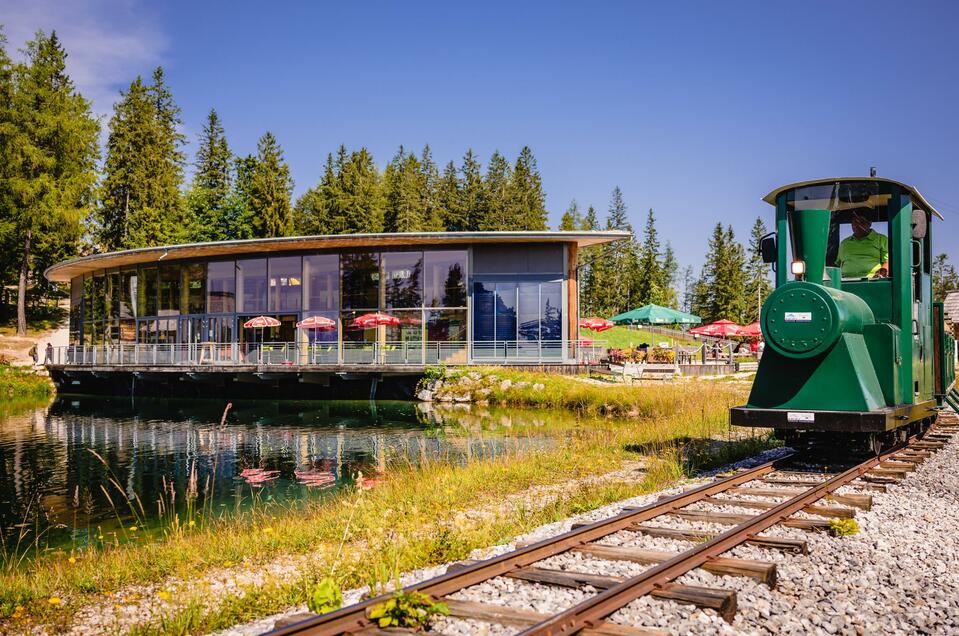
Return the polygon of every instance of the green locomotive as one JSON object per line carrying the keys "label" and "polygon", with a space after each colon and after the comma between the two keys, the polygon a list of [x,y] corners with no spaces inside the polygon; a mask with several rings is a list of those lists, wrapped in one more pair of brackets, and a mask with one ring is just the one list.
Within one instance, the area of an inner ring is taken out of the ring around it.
{"label": "green locomotive", "polygon": [[947,402],[958,408],[955,389],[955,340],[944,330],[942,304],[933,302],[931,280],[932,218],[943,219],[913,186],[875,176],[808,181],[777,188],[763,199],[776,207],[776,230],[761,242],[762,259],[774,267],[776,288],[762,306],[760,322],[766,345],[747,404],[730,410],[732,425],[773,428],[779,436],[790,442],[851,434],[861,437],[876,451],[928,426]]}

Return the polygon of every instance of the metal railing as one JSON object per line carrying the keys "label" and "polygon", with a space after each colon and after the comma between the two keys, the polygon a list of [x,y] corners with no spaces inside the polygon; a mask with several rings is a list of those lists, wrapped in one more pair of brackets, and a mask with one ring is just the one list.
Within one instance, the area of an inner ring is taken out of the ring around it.
{"label": "metal railing", "polygon": [[466,342],[422,341],[348,342],[320,342],[308,343],[286,342],[256,343],[125,343],[102,345],[74,345],[55,347],[45,363],[56,366],[206,366],[213,367],[250,365],[265,366],[382,365],[477,364],[500,363],[598,363],[605,353],[606,347],[595,343],[587,344],[575,341],[534,341],[505,341],[473,342],[472,347]]}

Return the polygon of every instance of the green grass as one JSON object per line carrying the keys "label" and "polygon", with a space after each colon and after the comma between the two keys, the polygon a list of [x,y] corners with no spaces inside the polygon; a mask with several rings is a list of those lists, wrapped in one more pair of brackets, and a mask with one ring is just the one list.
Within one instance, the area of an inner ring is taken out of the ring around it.
{"label": "green grass", "polygon": [[672,346],[697,346],[702,343],[691,336],[677,338],[658,333],[654,333],[643,327],[629,328],[625,326],[617,326],[602,332],[595,332],[588,330],[581,330],[581,336],[589,338],[609,348],[620,348],[635,347],[645,342],[652,347],[657,346],[662,342],[668,342]]}
{"label": "green grass", "polygon": [[24,368],[5,365],[0,365],[0,400],[6,403],[19,401],[32,402],[50,397],[54,391],[54,387],[48,377],[38,375],[33,370]]}
{"label": "green grass", "polygon": [[[575,419],[575,413],[591,413],[597,397],[572,394],[574,379],[511,372],[510,376],[559,381],[563,390],[531,392],[526,399],[532,404],[546,406],[582,402],[583,409],[570,411],[556,426],[566,425],[563,444],[543,451],[507,453],[492,459],[393,466],[381,483],[368,491],[348,490],[330,498],[288,508],[261,507],[242,517],[213,517],[197,512],[194,526],[182,518],[151,538],[74,552],[63,551],[21,560],[7,553],[0,561],[0,633],[8,626],[43,623],[55,631],[68,627],[77,609],[130,585],[158,583],[171,577],[190,582],[217,568],[249,567],[296,555],[309,555],[316,565],[294,580],[274,581],[234,594],[212,608],[203,604],[204,591],[198,586],[174,599],[174,607],[162,611],[156,621],[138,628],[140,634],[195,633],[223,628],[304,602],[309,589],[337,563],[335,577],[343,589],[388,581],[393,573],[466,557],[474,548],[493,545],[541,525],[621,499],[659,489],[708,462],[711,451],[724,461],[755,452],[763,441],[727,442],[694,451],[689,441],[722,436],[727,432],[727,407],[744,399],[746,389],[735,385],[698,383],[629,389],[631,394],[612,392],[613,403],[636,409],[635,419]],[[615,470],[624,460],[646,455],[649,468],[643,483],[616,483],[564,489],[557,500],[534,507],[501,507],[507,496],[537,486],[562,483]],[[496,511],[488,515],[469,514],[477,508]],[[51,598],[62,599],[58,605],[49,604]]]}

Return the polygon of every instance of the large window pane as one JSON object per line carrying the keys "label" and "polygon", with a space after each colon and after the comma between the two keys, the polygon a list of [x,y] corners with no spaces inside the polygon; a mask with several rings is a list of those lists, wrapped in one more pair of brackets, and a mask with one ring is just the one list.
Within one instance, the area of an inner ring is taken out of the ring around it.
{"label": "large window pane", "polygon": [[517,285],[513,283],[496,283],[496,315],[495,336],[496,340],[507,341],[517,340],[517,314],[516,307]]}
{"label": "large window pane", "polygon": [[312,255],[303,257],[303,280],[305,285],[303,310],[310,311],[337,310],[339,306],[339,257],[335,254],[326,254],[322,255]]}
{"label": "large window pane", "polygon": [[228,261],[210,262],[207,266],[207,313],[233,313],[236,309],[235,297],[236,287],[236,266],[233,260]]}
{"label": "large window pane", "polygon": [[398,253],[384,253],[382,257],[384,262],[385,288],[386,308],[410,308],[422,306],[422,279],[423,257],[422,252],[402,252]]}
{"label": "large window pane", "polygon": [[490,341],[494,339],[495,316],[495,283],[475,282],[473,289],[473,324],[474,330],[473,337],[474,341]]}
{"label": "large window pane", "polygon": [[106,317],[106,287],[105,278],[102,272],[94,273],[93,282],[93,289],[92,293],[93,305],[93,318],[98,322],[103,321]]}
{"label": "large window pane", "polygon": [[269,258],[269,292],[270,296],[269,309],[273,311],[299,311],[302,292],[302,269],[301,256]]}
{"label": "large window pane", "polygon": [[179,265],[169,265],[159,267],[159,315],[172,315],[180,313],[180,278],[181,274]]}
{"label": "large window pane", "polygon": [[562,284],[558,282],[541,283],[540,294],[540,305],[542,313],[541,340],[562,340],[563,317],[562,312]]}
{"label": "large window pane", "polygon": [[155,267],[148,268],[141,268],[139,276],[140,282],[138,293],[139,316],[157,316],[158,273]]}
{"label": "large window pane", "polygon": [[119,316],[121,320],[134,318],[136,316],[137,306],[138,279],[136,270],[128,270],[121,272],[120,277]]}
{"label": "large window pane", "polygon": [[74,345],[80,344],[82,340],[82,313],[83,291],[83,281],[82,277],[76,277],[71,280],[69,339],[69,344]]}
{"label": "large window pane", "polygon": [[267,310],[267,293],[268,289],[267,270],[267,259],[244,259],[236,261],[237,273],[237,294],[239,301],[238,311],[247,312],[263,312]]}
{"label": "large window pane", "polygon": [[519,288],[519,306],[518,310],[519,320],[519,340],[538,340],[540,336],[540,320],[541,316],[540,309],[539,283],[520,283]]}
{"label": "large window pane", "polygon": [[358,254],[342,254],[340,258],[342,273],[342,296],[344,309],[379,309],[379,254],[360,253]]}
{"label": "large window pane", "polygon": [[454,309],[452,310],[430,310],[426,311],[427,319],[427,340],[442,342],[465,342],[467,338],[467,309]]}
{"label": "large window pane", "polygon": [[466,286],[467,276],[467,252],[463,250],[427,251],[424,256],[424,298],[426,307],[465,307],[467,292]]}
{"label": "large window pane", "polygon": [[120,276],[119,271],[108,272],[105,278],[105,283],[106,287],[105,294],[105,304],[106,302],[105,315],[106,319],[111,320],[119,320]]}
{"label": "large window pane", "polygon": [[361,311],[343,311],[341,314],[341,323],[343,331],[343,338],[344,342],[364,342],[373,343],[376,339],[378,327],[363,328],[355,325],[354,320],[367,312]]}
{"label": "large window pane", "polygon": [[206,264],[200,263],[194,263],[182,266],[182,279],[183,291],[182,289],[184,313],[193,314],[201,314],[206,313],[205,302]]}

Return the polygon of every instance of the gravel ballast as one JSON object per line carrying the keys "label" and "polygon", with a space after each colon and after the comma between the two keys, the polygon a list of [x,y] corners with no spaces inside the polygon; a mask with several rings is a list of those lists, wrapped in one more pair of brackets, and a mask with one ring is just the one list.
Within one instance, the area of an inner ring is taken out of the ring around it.
{"label": "gravel ballast", "polygon": [[[959,439],[952,441],[885,493],[862,491],[874,497],[871,511],[856,510],[860,533],[840,538],[777,525],[762,534],[769,536],[806,540],[811,553],[805,556],[742,545],[723,555],[777,563],[778,584],[775,590],[751,578],[718,576],[698,568],[677,579],[677,583],[737,591],[738,611],[731,624],[712,611],[657,598],[640,598],[608,618],[622,624],[666,629],[675,634],[929,634],[959,634]],[[499,577],[453,594],[452,598],[475,601],[542,613],[557,612],[596,593],[593,588],[569,589]],[[659,493],[638,497],[542,527],[509,544],[474,552],[471,558],[482,559],[507,552],[518,543],[534,542],[569,530],[574,523],[592,522],[619,513],[625,506],[643,506],[682,489],[676,488]],[[648,566],[630,562],[601,560],[578,552],[557,555],[538,563],[535,567],[627,577],[642,573]],[[692,543],[620,531],[597,542],[604,544],[677,552],[690,547]],[[449,634],[513,634],[519,629],[454,618],[437,619],[433,631]],[[646,525],[723,532],[730,526],[662,517],[648,521]],[[694,508],[756,514],[755,510],[712,504]],[[423,580],[443,568],[411,573],[403,581]],[[774,502],[773,498],[728,495],[733,498]],[[770,460],[771,453],[763,453],[747,465]],[[747,487],[788,488],[751,482]],[[840,492],[860,492],[854,487],[845,487]]]}

